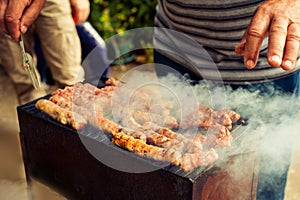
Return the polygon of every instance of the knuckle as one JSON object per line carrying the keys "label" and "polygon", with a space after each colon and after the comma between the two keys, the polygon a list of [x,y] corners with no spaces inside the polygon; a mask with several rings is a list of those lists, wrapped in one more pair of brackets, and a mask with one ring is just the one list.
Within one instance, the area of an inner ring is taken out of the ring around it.
{"label": "knuckle", "polygon": [[275,54],[279,55],[282,54],[282,53],[284,49],[284,45],[285,47],[284,43],[279,43],[281,44],[275,44],[274,46],[274,44],[271,46],[268,47],[270,48],[269,51],[271,54]]}
{"label": "knuckle", "polygon": [[264,38],[264,34],[263,30],[262,30],[259,28],[255,26],[254,26],[250,28],[249,28],[247,33],[250,37],[251,36],[259,38]]}
{"label": "knuckle", "polygon": [[264,15],[271,13],[270,12],[270,8],[268,4],[265,3],[261,5],[256,9],[256,13],[260,13]]}
{"label": "knuckle", "polygon": [[5,17],[5,21],[8,23],[12,23],[16,21],[18,21],[9,15],[6,15]]}
{"label": "knuckle", "polygon": [[271,35],[273,33],[277,33],[285,35],[287,35],[287,27],[284,27],[278,24],[276,24],[272,26],[270,30]]}
{"label": "knuckle", "polygon": [[300,35],[292,32],[293,33],[288,33],[287,37],[287,41],[295,41],[300,42]]}
{"label": "knuckle", "polygon": [[287,41],[296,41],[300,42],[300,24],[298,23],[294,23],[290,25],[289,28],[287,35]]}

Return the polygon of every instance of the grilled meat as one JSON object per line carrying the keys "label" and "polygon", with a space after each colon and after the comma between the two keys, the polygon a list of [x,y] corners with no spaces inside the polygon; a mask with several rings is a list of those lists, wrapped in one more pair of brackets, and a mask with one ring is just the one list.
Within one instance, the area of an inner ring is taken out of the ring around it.
{"label": "grilled meat", "polygon": [[120,82],[117,78],[111,77],[105,81],[105,85],[112,86],[116,86],[120,84]]}
{"label": "grilled meat", "polygon": [[46,113],[51,117],[56,120],[65,125],[71,125],[74,129],[78,130],[82,128],[88,123],[86,119],[81,115],[77,113],[74,113],[59,106],[48,100],[43,99],[38,101],[37,101],[36,105],[37,109],[38,109]]}
{"label": "grilled meat", "polygon": [[148,122],[152,122],[169,128],[177,128],[178,126],[177,120],[174,117],[170,116],[164,116],[153,113],[146,112],[138,110],[134,110],[131,114],[132,114],[132,118],[134,118],[136,122],[142,125]]}
{"label": "grilled meat", "polygon": [[[111,134],[112,141],[115,145],[142,156],[157,160],[170,162],[174,165],[180,166],[185,171],[189,171],[195,168],[212,164],[217,160],[218,156],[213,148],[216,146],[226,147],[231,145],[232,139],[230,132],[233,123],[235,123],[241,118],[239,114],[231,110],[215,110],[206,105],[200,104],[197,110],[180,123],[180,127],[187,130],[192,127],[203,130],[203,134],[182,134],[173,130],[179,128],[178,120],[171,115],[172,103],[164,103],[168,106],[161,107],[155,105],[163,105],[164,101],[157,99],[153,100],[153,94],[149,94],[145,91],[139,91],[134,94],[135,101],[130,102],[129,107],[134,107],[126,114],[124,110],[121,99],[116,99],[112,106],[112,100],[113,92],[116,92],[116,86],[120,84],[117,79],[109,79],[105,87],[99,89],[90,84],[86,84],[78,83],[71,87],[67,87],[55,90],[49,100],[40,100],[36,103],[36,107],[61,123],[70,125],[77,130],[89,123],[107,133]],[[117,119],[118,123],[109,119],[107,114],[111,114],[113,105],[115,109],[120,110],[120,119]]]}

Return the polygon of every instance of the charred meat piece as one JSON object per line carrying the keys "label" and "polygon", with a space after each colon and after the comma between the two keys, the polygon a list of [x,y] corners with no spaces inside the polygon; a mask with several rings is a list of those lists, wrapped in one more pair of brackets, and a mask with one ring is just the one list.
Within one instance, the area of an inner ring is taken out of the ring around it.
{"label": "charred meat piece", "polygon": [[97,128],[98,123],[96,117],[96,112],[92,110],[88,110],[88,109],[84,107],[78,106],[74,104],[69,100],[68,100],[63,97],[58,95],[53,95],[55,96],[51,96],[49,100],[51,101],[62,108],[72,112],[77,113],[84,117],[90,124],[96,126]]}
{"label": "charred meat piece", "polygon": [[177,119],[171,116],[166,116],[164,117],[160,115],[153,113],[146,112],[138,110],[135,110],[131,112],[132,117],[136,122],[142,125],[148,122],[152,122],[156,124],[170,128],[177,128],[178,126]]}
{"label": "charred meat piece", "polygon": [[94,94],[97,95],[101,94],[104,95],[109,96],[107,97],[112,97],[115,90],[116,86],[106,86],[104,87],[99,89],[99,88],[96,89]]}
{"label": "charred meat piece", "polygon": [[214,111],[211,116],[213,122],[216,122],[225,126],[229,126],[232,125],[232,121],[229,115],[224,112],[218,111]]}
{"label": "charred meat piece", "polygon": [[[141,90],[134,93],[129,105],[124,105],[123,98],[117,98],[112,101],[113,94],[120,92],[117,88],[120,83],[117,79],[111,78],[106,81],[106,86],[100,89],[90,84],[77,83],[72,86],[55,90],[49,100],[40,100],[36,103],[36,107],[61,123],[70,125],[77,130],[89,123],[105,132],[110,134],[112,138],[112,142],[116,145],[131,152],[153,159],[168,162],[180,167],[185,171],[189,171],[201,166],[206,166],[212,164],[219,158],[213,147],[227,147],[231,145],[232,141],[232,137],[230,132],[232,125],[240,119],[240,115],[232,110],[215,110],[205,104],[200,104],[197,109],[190,114],[179,124],[177,120],[177,111],[172,110],[174,104],[162,99],[164,97],[158,91],[154,91]],[[192,134],[188,132],[194,127],[203,134]],[[188,133],[182,134],[176,131],[178,127]],[[113,107],[115,112],[111,112]],[[112,117],[117,121],[112,121]]]}
{"label": "charred meat piece", "polygon": [[200,104],[197,110],[190,114],[188,118],[184,120],[181,124],[181,128],[185,128],[198,126],[204,129],[208,129],[209,127],[214,126],[217,124],[219,124],[225,127],[229,130],[233,129],[232,128],[233,123],[235,123],[239,120],[240,116],[238,113],[232,110],[214,110],[208,106],[201,104]]}
{"label": "charred meat piece", "polygon": [[136,153],[140,155],[146,156],[157,160],[165,161],[164,157],[163,159],[164,149],[162,148],[151,145],[149,145],[142,141],[143,140],[135,139],[134,137],[126,135],[123,131],[116,133],[113,134],[112,141],[115,144],[120,147]]}
{"label": "charred meat piece", "polygon": [[114,77],[112,77],[108,78],[105,82],[105,85],[114,86],[116,86],[120,84],[120,83],[119,79],[118,79]]}
{"label": "charred meat piece", "polygon": [[98,124],[99,128],[102,130],[108,132],[106,133],[111,133],[113,136],[116,132],[117,134],[121,129],[121,127],[117,124],[112,121],[102,117],[103,116],[97,116]]}
{"label": "charred meat piece", "polygon": [[240,118],[240,114],[232,110],[219,110],[221,111],[217,111],[215,112],[220,112],[225,114],[228,115],[232,122],[232,123],[236,123]]}
{"label": "charred meat piece", "polygon": [[135,138],[135,139],[139,139],[143,141],[143,142],[147,142],[147,135],[144,133],[140,131],[128,130],[127,130],[123,128],[122,131],[126,134]]}
{"label": "charred meat piece", "polygon": [[218,154],[213,150],[215,149],[210,149],[209,151],[205,152],[187,153],[183,155],[180,161],[181,168],[185,171],[190,171],[196,168],[203,166],[207,166],[213,164],[218,158]]}
{"label": "charred meat piece", "polygon": [[74,113],[59,106],[48,100],[43,99],[41,100],[40,100],[35,104],[37,109],[38,109],[48,114],[49,116],[58,121],[62,124],[67,125],[71,125],[74,129],[78,130],[84,127],[88,123],[86,119],[82,116],[76,113]]}
{"label": "charred meat piece", "polygon": [[72,101],[70,99],[66,99],[65,97],[58,94],[54,95],[53,95],[48,99],[51,101],[56,104],[65,109],[70,110],[72,109]]}

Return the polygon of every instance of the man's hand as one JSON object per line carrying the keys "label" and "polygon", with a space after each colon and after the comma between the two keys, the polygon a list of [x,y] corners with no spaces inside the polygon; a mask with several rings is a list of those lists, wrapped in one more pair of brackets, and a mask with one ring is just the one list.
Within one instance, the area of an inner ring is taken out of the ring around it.
{"label": "man's hand", "polygon": [[258,8],[248,28],[245,33],[241,42],[236,47],[236,53],[244,56],[244,62],[246,67],[250,69],[255,68],[259,54],[259,51],[263,40],[267,35],[269,39],[267,58],[270,65],[274,67],[281,67],[286,70],[292,69],[296,62],[299,50],[300,40],[300,0],[268,0]]}
{"label": "man's hand", "polygon": [[14,40],[18,41],[20,37],[21,32],[24,33],[26,32],[28,28],[35,20],[39,14],[46,0],[0,0],[0,27],[2,31],[10,35]]}
{"label": "man's hand", "polygon": [[71,7],[73,15],[74,20],[76,24],[77,25],[78,25],[84,22],[88,18],[90,11],[90,5],[89,0],[70,0]]}

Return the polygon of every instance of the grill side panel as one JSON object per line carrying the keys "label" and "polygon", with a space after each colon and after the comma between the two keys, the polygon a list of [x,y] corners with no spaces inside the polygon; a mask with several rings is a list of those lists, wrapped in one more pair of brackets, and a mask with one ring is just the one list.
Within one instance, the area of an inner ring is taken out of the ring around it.
{"label": "grill side panel", "polygon": [[[77,133],[73,130],[54,122],[45,115],[40,113],[36,115],[35,111],[28,112],[25,107],[18,107],[18,112],[20,127],[20,137],[22,141],[24,164],[26,168],[26,175],[30,183],[31,176],[51,186],[56,190],[71,199],[106,199],[110,200],[117,199],[177,199],[179,200],[192,199],[193,185],[191,181],[187,178],[181,177],[162,169],[146,173],[128,173],[119,171],[111,168],[103,164],[92,156],[84,146],[81,141]],[[99,151],[109,148],[106,144],[90,139],[90,142],[99,147]],[[146,161],[136,159],[134,165],[150,165]],[[115,153],[120,153],[117,149]]]}
{"label": "grill side panel", "polygon": [[[93,139],[89,137],[79,136],[78,133],[71,128],[62,125],[53,120],[46,114],[42,113],[34,107],[36,101],[17,107],[20,127],[20,134],[23,156],[27,179],[30,185],[30,178],[33,177],[51,186],[56,190],[71,199],[106,199],[110,200],[119,199],[141,199],[145,200],[149,199],[200,200],[228,199],[233,200],[250,200],[255,199],[256,193],[258,157],[255,151],[249,151],[243,154],[233,154],[225,164],[225,168],[220,169],[213,167],[207,171],[196,170],[187,174],[173,167],[169,167],[146,173],[128,173],[116,170],[105,165],[93,157],[85,147],[81,141],[82,137],[96,148],[100,152],[110,150],[113,154],[117,154],[121,157],[130,161],[133,165],[148,166],[152,164],[139,158],[135,154],[124,151],[113,145]],[[235,177],[232,173],[237,166],[243,176]]]}

